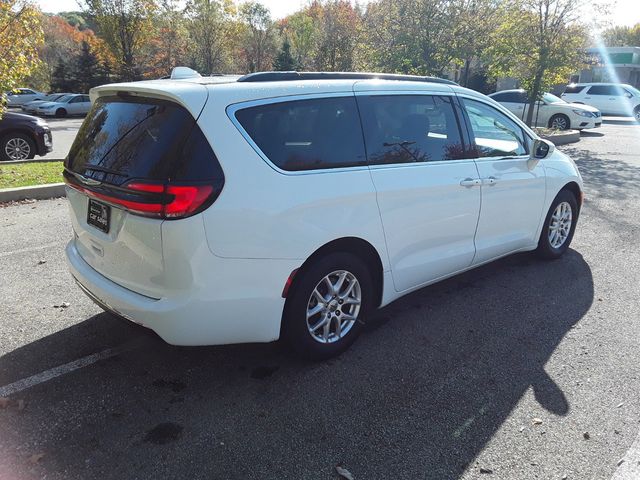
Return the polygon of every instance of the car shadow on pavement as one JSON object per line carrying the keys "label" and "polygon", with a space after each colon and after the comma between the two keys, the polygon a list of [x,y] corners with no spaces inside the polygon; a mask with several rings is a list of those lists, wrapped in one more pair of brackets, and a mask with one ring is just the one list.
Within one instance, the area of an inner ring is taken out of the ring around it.
{"label": "car shadow on pavement", "polygon": [[[457,479],[468,469],[480,473],[474,460],[501,427],[516,435],[522,423],[504,422],[530,388],[543,412],[563,417],[571,408],[571,401],[544,368],[557,346],[592,306],[594,290],[591,269],[578,252],[570,249],[560,261],[542,262],[530,254],[517,254],[411,294],[376,313],[368,322],[361,338],[344,355],[327,362],[309,363],[294,358],[276,344],[189,348],[171,347],[155,337],[103,313],[0,357],[0,369],[6,371],[37,358],[46,358],[57,349],[84,355],[89,345],[101,344],[100,336],[109,337],[108,329],[118,329],[116,343],[142,337],[142,343],[132,350],[20,393],[28,405],[22,412],[5,410],[0,427],[0,435],[12,460],[8,471],[18,478],[22,468],[52,478],[186,478],[264,479],[335,478],[334,466],[341,463],[358,479],[397,478]],[[37,465],[29,464],[26,453],[47,453]],[[564,381],[574,381],[570,372],[564,372]]]}

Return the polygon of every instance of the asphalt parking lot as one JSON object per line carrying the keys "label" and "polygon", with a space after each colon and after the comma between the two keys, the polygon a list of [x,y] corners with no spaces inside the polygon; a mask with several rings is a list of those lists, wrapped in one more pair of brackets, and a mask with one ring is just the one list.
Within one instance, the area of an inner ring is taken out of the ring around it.
{"label": "asphalt parking lot", "polygon": [[64,263],[63,248],[71,232],[64,199],[0,207],[0,314],[3,340],[0,344],[0,395],[9,398],[0,404],[0,479],[333,479],[339,463],[357,479],[599,479],[628,480],[640,478],[640,348],[640,267],[640,125],[614,119],[595,132],[584,133],[581,142],[561,148],[577,161],[586,183],[586,201],[570,252],[557,262],[543,262],[528,254],[518,254],[412,294],[381,310],[368,324],[365,333],[349,351],[330,362],[308,363],[297,360],[277,344],[190,348],[169,347],[150,332],[101,312],[74,285]]}
{"label": "asphalt parking lot", "polygon": [[53,151],[42,157],[36,157],[36,159],[64,159],[68,153],[78,131],[85,117],[72,117],[70,118],[49,118],[45,119],[51,128],[53,141]]}

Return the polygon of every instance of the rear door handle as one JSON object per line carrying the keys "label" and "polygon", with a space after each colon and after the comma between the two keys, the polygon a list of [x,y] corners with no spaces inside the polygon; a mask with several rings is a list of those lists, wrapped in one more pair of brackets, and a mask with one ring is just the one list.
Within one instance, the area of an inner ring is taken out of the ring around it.
{"label": "rear door handle", "polygon": [[482,179],[482,184],[487,185],[495,185],[497,182],[497,178],[493,176],[492,176]]}
{"label": "rear door handle", "polygon": [[460,185],[466,187],[471,187],[481,185],[482,181],[478,178],[475,179],[471,178],[466,178],[460,182]]}

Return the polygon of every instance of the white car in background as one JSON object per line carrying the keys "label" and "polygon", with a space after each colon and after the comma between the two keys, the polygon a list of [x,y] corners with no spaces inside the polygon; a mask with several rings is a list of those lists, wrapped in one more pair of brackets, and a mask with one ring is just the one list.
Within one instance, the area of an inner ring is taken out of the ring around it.
{"label": "white car in background", "polygon": [[53,93],[46,95],[46,97],[40,100],[35,100],[22,105],[21,110],[26,113],[31,114],[36,113],[37,107],[45,103],[49,102],[53,102],[58,100],[67,95],[70,95],[70,93]]}
{"label": "white car in background", "polygon": [[443,79],[367,73],[264,72],[243,76],[203,77],[183,67],[173,79],[104,85],[91,90],[94,102],[65,161],[64,175],[74,234],[66,248],[69,269],[81,288],[101,307],[154,330],[166,341],[179,346],[273,341],[282,336],[302,355],[318,359],[339,354],[354,341],[371,311],[417,289],[514,252],[536,250],[543,258],[559,258],[570,246],[582,202],[582,181],[575,163],[493,100]]}
{"label": "white car in background", "polygon": [[634,116],[636,120],[640,121],[640,91],[637,89],[627,84],[605,83],[579,83],[569,85],[565,88],[565,92],[561,95],[564,100],[582,104],[590,105],[599,109],[603,114],[608,115]]}
{"label": "white car in background", "polygon": [[54,102],[45,102],[37,107],[36,113],[41,116],[53,116],[62,118],[63,117],[74,115],[86,115],[89,111],[91,107],[91,103],[89,95],[83,94],[70,94],[58,99]]}
{"label": "white car in background", "polygon": [[[574,129],[578,130],[596,128],[600,127],[602,122],[600,110],[589,105],[570,103],[550,93],[544,93],[541,100],[536,103],[533,117],[535,126],[554,128],[560,130]],[[526,120],[529,107],[529,101],[527,93],[521,89],[499,91],[488,96],[501,104],[521,119]]]}
{"label": "white car in background", "polygon": [[19,88],[14,91],[6,92],[7,100],[7,106],[12,107],[19,107],[29,102],[45,98],[48,94],[27,88]]}

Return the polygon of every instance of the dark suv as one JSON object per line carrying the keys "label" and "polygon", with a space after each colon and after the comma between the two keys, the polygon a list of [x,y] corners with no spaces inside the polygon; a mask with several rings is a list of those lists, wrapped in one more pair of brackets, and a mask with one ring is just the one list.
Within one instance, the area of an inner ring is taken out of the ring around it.
{"label": "dark suv", "polygon": [[27,115],[5,111],[0,120],[0,161],[33,159],[35,155],[43,156],[52,150],[52,135],[48,124],[43,120],[39,118]]}

